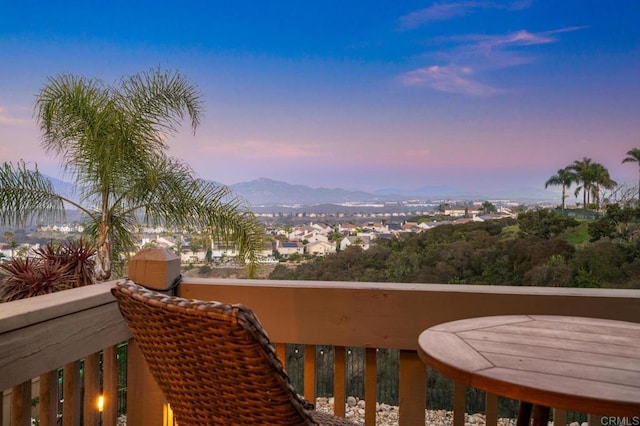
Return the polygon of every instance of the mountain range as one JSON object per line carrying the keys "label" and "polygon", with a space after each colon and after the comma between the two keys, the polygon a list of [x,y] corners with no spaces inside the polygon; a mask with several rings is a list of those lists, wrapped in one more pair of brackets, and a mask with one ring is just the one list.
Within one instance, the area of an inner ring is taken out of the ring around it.
{"label": "mountain range", "polygon": [[[459,188],[441,185],[435,186],[424,186],[416,188],[386,188],[369,192],[337,188],[311,187],[303,185],[287,183],[266,178],[260,178],[248,182],[244,182],[228,185],[232,191],[253,206],[282,205],[303,205],[336,204],[351,202],[361,203],[368,202],[400,201],[413,199],[430,200],[471,200],[508,199],[519,201],[535,202],[553,200],[553,194],[548,191],[529,188],[518,191],[483,193],[472,193]],[[54,178],[50,178],[56,191],[67,196],[73,196],[73,184]],[[219,186],[219,182],[209,181]]]}
{"label": "mountain range", "polygon": [[525,188],[515,191],[488,191],[484,193],[474,193],[460,188],[443,185],[424,186],[416,188],[387,188],[375,190],[371,192],[347,190],[339,188],[314,188],[297,184],[291,184],[266,178],[262,178],[251,181],[228,185],[233,191],[253,205],[293,204],[314,205],[331,203],[399,201],[416,199],[425,200],[471,200],[508,199],[516,201],[531,202],[550,201],[554,199],[554,194],[541,188]]}

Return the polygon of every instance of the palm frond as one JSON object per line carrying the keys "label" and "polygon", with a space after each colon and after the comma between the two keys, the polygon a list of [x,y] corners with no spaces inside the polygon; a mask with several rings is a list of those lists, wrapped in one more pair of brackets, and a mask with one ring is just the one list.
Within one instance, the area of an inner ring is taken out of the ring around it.
{"label": "palm frond", "polygon": [[10,162],[0,165],[0,224],[24,224],[28,221],[40,221],[46,219],[61,219],[65,217],[64,201],[70,201],[56,193],[50,180],[45,177],[38,171],[37,167],[33,170],[29,169],[23,160],[15,164]]}
{"label": "palm frond", "polygon": [[187,115],[191,120],[191,126],[194,133],[200,122],[204,106],[200,92],[186,77],[178,72],[163,72],[159,69],[152,69],[147,72],[131,76],[121,81],[121,91],[123,103],[129,106],[129,110],[145,122],[151,123],[153,128],[168,133],[174,133]]}

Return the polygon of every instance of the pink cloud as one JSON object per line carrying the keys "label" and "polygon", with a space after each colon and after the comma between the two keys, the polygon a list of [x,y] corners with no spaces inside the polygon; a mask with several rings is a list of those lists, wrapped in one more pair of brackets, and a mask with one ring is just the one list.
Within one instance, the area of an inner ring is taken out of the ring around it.
{"label": "pink cloud", "polygon": [[444,3],[435,3],[429,7],[413,11],[401,17],[399,20],[401,28],[406,29],[413,29],[430,22],[446,20],[467,15],[473,12],[477,9],[495,9],[518,10],[526,9],[531,6],[531,0],[521,0],[505,4],[499,2],[487,1],[468,1]]}
{"label": "pink cloud", "polygon": [[472,79],[473,73],[471,67],[462,67],[453,65],[447,66],[432,66],[421,68],[402,74],[399,78],[401,83],[406,86],[417,87],[428,87],[438,91],[476,96],[489,96],[497,94],[502,91],[498,89],[481,83]]}

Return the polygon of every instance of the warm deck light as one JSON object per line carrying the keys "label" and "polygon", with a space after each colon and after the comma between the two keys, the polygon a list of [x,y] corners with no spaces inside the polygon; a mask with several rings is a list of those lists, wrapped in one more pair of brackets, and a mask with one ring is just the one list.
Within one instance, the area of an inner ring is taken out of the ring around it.
{"label": "warm deck light", "polygon": [[99,394],[97,402],[97,407],[99,412],[103,412],[104,408],[104,396]]}
{"label": "warm deck light", "polygon": [[173,412],[170,406],[168,403],[163,405],[163,425],[166,426],[173,426],[175,425],[173,417]]}

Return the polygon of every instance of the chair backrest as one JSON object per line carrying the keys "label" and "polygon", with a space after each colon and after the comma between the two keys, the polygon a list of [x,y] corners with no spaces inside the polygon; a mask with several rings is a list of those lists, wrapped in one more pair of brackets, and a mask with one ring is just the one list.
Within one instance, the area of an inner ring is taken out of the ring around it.
{"label": "chair backrest", "polygon": [[112,291],[151,372],[171,406],[179,426],[202,425],[309,425],[314,424],[305,408],[305,401],[296,394],[264,330],[253,312],[244,306],[194,300],[164,295],[144,288],[130,281],[116,284]]}

